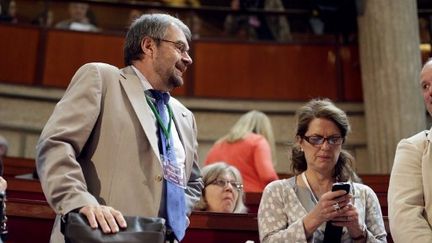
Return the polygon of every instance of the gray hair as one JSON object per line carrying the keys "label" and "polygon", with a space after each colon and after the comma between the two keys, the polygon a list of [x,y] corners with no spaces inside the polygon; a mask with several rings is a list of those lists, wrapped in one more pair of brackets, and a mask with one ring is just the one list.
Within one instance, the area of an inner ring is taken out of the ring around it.
{"label": "gray hair", "polygon": [[[217,162],[206,166],[202,168],[202,176],[204,184],[204,188],[200,199],[195,206],[196,210],[204,211],[208,210],[208,206],[207,202],[205,198],[205,188],[212,182],[218,179],[218,177],[226,173],[230,173],[235,179],[237,181],[243,184],[242,178],[240,173],[238,169],[224,162]],[[246,213],[247,209],[244,203],[245,198],[244,191],[240,190],[238,193],[238,197],[234,208],[233,213]]]}
{"label": "gray hair", "polygon": [[189,28],[179,19],[167,14],[155,13],[153,14],[144,14],[140,17],[135,20],[131,25],[126,35],[124,47],[124,62],[126,66],[131,65],[133,60],[140,60],[143,56],[143,52],[141,48],[141,43],[144,37],[148,37],[153,38],[157,41],[164,38],[166,34],[168,28],[172,23],[179,28],[185,35],[187,40],[190,41],[191,39],[191,32]]}

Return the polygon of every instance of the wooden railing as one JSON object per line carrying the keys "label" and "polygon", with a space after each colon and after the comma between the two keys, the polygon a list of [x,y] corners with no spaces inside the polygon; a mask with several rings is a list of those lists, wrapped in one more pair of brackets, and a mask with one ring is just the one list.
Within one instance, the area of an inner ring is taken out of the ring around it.
{"label": "wooden railing", "polygon": [[[4,175],[8,182],[7,197],[7,210],[9,230],[9,238],[8,242],[26,242],[30,239],[34,242],[48,242],[49,237],[55,214],[46,201],[39,182],[37,179],[32,178],[32,173],[36,167],[33,159],[13,158],[8,157],[4,159],[5,171]],[[190,218],[191,222],[186,237],[183,242],[196,242],[197,239],[205,239],[209,242],[245,242],[248,240],[259,242],[257,218],[256,214],[261,197],[261,193],[246,193],[246,202],[250,213],[246,214],[231,214],[200,212],[193,212]],[[387,207],[386,198],[386,193],[388,186],[389,175],[362,175],[363,182],[368,185],[377,192],[381,205],[385,202],[385,208]],[[388,227],[388,217],[384,216],[387,232],[389,232]],[[389,235],[389,242],[391,242],[391,236]],[[387,210],[382,212],[386,214]]]}
{"label": "wooden railing", "polygon": [[[207,242],[239,242],[243,243],[249,240],[259,242],[257,219],[256,214],[229,214],[201,212],[193,212],[190,217],[190,222],[185,239],[181,242],[192,243],[197,242],[197,239],[206,239]],[[8,242],[14,243],[23,242],[38,242],[44,243],[48,242],[54,220],[55,214],[45,201],[26,199],[9,198],[7,202],[7,208],[9,235]]]}
{"label": "wooden railing", "polygon": [[[43,243],[49,242],[49,238],[55,216],[54,212],[48,204],[43,194],[40,182],[36,179],[32,178],[32,173],[35,168],[34,160],[30,159],[8,157],[4,159],[5,171],[4,176],[8,182],[7,197],[7,210],[9,234],[8,235],[8,243],[15,243],[30,242]],[[259,242],[256,213],[246,214],[231,214],[200,212],[193,212],[190,217],[190,224],[185,239],[181,242],[190,243],[197,242],[197,239],[205,239],[209,242],[234,242],[243,243],[249,240]]]}
{"label": "wooden railing", "polygon": [[[256,214],[229,214],[201,212],[193,212],[190,217],[190,224],[185,238],[182,242],[190,243],[197,242],[197,239],[206,239],[210,242],[240,242],[244,243],[248,240],[259,242],[258,234],[257,219]],[[30,239],[34,242],[48,242],[54,219],[55,214],[45,200],[24,199],[12,197],[7,200],[7,212],[8,218],[9,238],[8,242],[26,242]]]}
{"label": "wooden railing", "polygon": [[[362,101],[362,90],[357,46],[340,46],[334,43],[320,44],[290,44],[238,42],[194,40],[191,44],[191,53],[194,63],[186,73],[184,87],[175,90],[174,94],[181,96],[213,98],[270,100],[306,100],[318,96],[331,98],[336,101]],[[122,52],[124,39],[122,35],[68,31],[27,26],[0,24],[0,52],[3,56],[0,60],[0,82],[38,86],[64,88],[68,85],[75,71],[82,65],[89,62],[105,62],[119,67],[123,67],[123,56]]]}

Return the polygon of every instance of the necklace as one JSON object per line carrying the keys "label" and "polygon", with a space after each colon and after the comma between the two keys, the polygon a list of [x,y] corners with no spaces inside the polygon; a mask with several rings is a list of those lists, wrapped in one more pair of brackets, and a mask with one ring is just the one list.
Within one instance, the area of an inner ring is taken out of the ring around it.
{"label": "necklace", "polygon": [[312,199],[315,204],[318,204],[318,199],[313,192],[310,186],[306,177],[305,172],[303,172],[301,176],[302,176],[302,179],[305,184],[310,192],[312,196]]}

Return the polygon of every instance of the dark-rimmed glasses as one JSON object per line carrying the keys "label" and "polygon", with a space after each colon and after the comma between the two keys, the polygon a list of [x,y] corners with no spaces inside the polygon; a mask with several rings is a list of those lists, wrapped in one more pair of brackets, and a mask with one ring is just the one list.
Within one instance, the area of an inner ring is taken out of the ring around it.
{"label": "dark-rimmed glasses", "polygon": [[240,182],[234,181],[225,180],[217,179],[208,184],[209,186],[210,184],[215,185],[223,188],[225,187],[229,184],[235,189],[239,191],[243,189],[243,185]]}
{"label": "dark-rimmed glasses", "polygon": [[188,53],[188,50],[186,44],[180,41],[173,41],[165,39],[160,38],[156,38],[157,40],[169,43],[174,44],[174,45],[179,52],[183,54],[186,53]]}
{"label": "dark-rimmed glasses", "polygon": [[327,141],[329,145],[340,145],[344,143],[344,138],[340,136],[337,135],[333,136],[325,137],[317,135],[312,135],[314,136],[303,136],[302,138],[306,140],[309,143],[313,145],[320,145],[324,144],[325,141]]}

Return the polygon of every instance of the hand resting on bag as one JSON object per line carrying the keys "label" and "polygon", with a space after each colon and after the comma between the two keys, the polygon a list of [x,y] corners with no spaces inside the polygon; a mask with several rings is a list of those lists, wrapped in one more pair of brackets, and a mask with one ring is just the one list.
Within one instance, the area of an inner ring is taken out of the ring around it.
{"label": "hand resting on bag", "polygon": [[70,211],[64,219],[62,227],[62,231],[66,243],[141,243],[145,242],[158,243],[165,243],[166,228],[165,225],[165,219],[157,217],[125,216],[123,217],[127,223],[127,228],[121,229],[118,233],[106,234],[100,228],[94,229],[89,226],[89,223],[85,215]]}
{"label": "hand resting on bag", "polygon": [[119,227],[126,228],[127,226],[126,222],[121,212],[111,207],[102,205],[89,205],[81,208],[78,212],[86,216],[91,228],[97,228],[100,226],[101,230],[106,234],[111,233],[115,233],[119,232]]}

